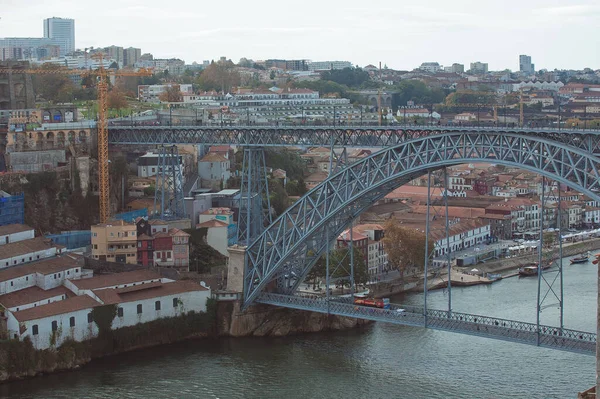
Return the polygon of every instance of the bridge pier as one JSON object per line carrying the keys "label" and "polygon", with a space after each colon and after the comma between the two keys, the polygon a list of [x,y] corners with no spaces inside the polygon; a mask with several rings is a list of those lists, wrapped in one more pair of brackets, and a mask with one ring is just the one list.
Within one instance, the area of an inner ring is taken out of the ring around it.
{"label": "bridge pier", "polygon": [[229,254],[227,280],[227,291],[240,293],[243,292],[244,286],[245,262],[246,247],[236,245],[228,248]]}

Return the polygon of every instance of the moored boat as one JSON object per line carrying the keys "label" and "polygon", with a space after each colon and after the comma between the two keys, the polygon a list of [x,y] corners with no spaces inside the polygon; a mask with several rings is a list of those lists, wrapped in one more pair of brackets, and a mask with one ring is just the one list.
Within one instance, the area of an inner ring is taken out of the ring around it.
{"label": "moored boat", "polygon": [[[519,276],[536,276],[538,273],[538,268],[537,264],[528,264],[528,265],[520,267],[518,272]],[[542,270],[545,270],[551,267],[551,264],[547,264],[542,266]]]}
{"label": "moored boat", "polygon": [[571,264],[574,264],[585,263],[589,261],[589,256],[587,255],[580,255],[570,260]]}

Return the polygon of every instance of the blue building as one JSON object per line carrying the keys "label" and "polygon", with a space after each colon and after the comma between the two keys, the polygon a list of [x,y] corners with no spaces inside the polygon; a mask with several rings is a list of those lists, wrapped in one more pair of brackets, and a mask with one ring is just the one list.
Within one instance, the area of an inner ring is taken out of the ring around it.
{"label": "blue building", "polygon": [[0,226],[12,224],[24,224],[24,194],[22,193],[16,195],[12,195],[4,191],[0,190]]}

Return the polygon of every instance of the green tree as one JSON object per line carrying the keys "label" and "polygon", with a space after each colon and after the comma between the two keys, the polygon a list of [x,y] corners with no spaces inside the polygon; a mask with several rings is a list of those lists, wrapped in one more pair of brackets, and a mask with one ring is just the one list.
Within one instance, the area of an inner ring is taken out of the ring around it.
{"label": "green tree", "polygon": [[269,180],[269,187],[270,195],[269,197],[271,206],[275,212],[276,216],[281,215],[289,206],[289,198],[287,193],[283,186],[282,182],[280,180],[276,180],[272,179],[274,180]]}
{"label": "green tree", "polygon": [[385,250],[388,255],[388,263],[392,268],[397,269],[400,273],[401,280],[403,280],[405,272],[411,268],[415,268],[419,270],[423,270],[425,259],[425,249],[426,237],[424,233],[414,229],[403,227],[396,219],[391,219],[384,225],[385,235],[383,242]]}
{"label": "green tree", "polygon": [[[52,102],[67,102],[71,101],[75,86],[69,76],[69,75],[57,73],[50,73],[48,74],[37,74],[33,76],[33,82],[34,92],[46,100]],[[52,64],[43,64],[41,69],[49,71],[54,71],[62,69],[60,66]]]}
{"label": "green tree", "polygon": [[368,73],[359,68],[345,68],[341,70],[333,70],[322,73],[322,80],[332,81],[339,84],[358,88],[366,82],[369,81],[370,77]]}
{"label": "green tree", "polygon": [[274,80],[276,76],[275,72],[276,71],[272,70],[270,72],[269,78],[272,80]]}

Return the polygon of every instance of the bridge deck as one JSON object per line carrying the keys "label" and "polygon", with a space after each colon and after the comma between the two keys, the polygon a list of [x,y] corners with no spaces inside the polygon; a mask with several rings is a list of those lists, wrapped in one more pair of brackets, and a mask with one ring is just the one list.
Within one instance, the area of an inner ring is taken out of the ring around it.
{"label": "bridge deck", "polygon": [[[293,296],[269,293],[262,293],[256,302],[266,304],[290,308],[391,323],[401,325],[421,327],[503,340],[590,355],[596,355],[596,334],[585,332],[542,325],[538,331],[536,324],[457,312],[450,312],[442,310],[428,309],[426,316],[421,308],[392,304],[389,310],[354,305],[349,298],[338,298],[327,301],[326,298]],[[400,313],[398,309],[405,309]]]}

